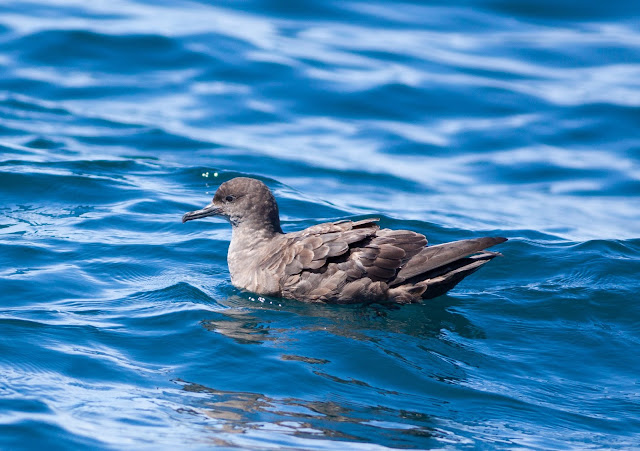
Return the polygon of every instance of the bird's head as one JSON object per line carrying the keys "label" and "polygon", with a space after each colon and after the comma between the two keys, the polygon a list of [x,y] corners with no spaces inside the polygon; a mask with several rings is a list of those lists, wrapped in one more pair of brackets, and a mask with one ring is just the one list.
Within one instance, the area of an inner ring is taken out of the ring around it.
{"label": "bird's head", "polygon": [[275,199],[268,187],[262,182],[256,179],[243,177],[237,177],[221,184],[217,190],[210,204],[201,209],[186,213],[182,218],[182,222],[212,216],[220,216],[225,218],[235,227],[250,227],[257,230],[270,230],[277,234],[281,232],[278,207]]}

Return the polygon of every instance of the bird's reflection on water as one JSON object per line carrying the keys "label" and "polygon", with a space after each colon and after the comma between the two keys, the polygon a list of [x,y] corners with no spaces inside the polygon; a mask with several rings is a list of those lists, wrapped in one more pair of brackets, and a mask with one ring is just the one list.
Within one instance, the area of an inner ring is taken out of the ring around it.
{"label": "bird's reflection on water", "polygon": [[239,443],[235,436],[242,434],[244,439],[259,438],[261,433],[267,432],[272,436],[279,434],[296,437],[302,440],[301,444],[309,444],[308,440],[336,439],[364,443],[387,441],[387,445],[403,446],[412,446],[412,439],[424,445],[425,440],[433,439],[435,444],[442,434],[435,426],[435,419],[422,413],[405,410],[395,410],[380,406],[370,407],[344,401],[310,401],[293,398],[276,398],[257,393],[225,391],[177,379],[175,383],[181,385],[184,392],[198,395],[197,405],[183,409],[181,413],[200,415],[214,421],[211,425],[212,431],[211,441],[217,446],[237,447]]}
{"label": "bird's reflection on water", "polygon": [[[221,446],[238,446],[234,438],[226,434],[252,434],[257,433],[284,434],[305,439],[337,439],[404,447],[424,446],[433,440],[433,446],[442,445],[437,419],[418,408],[398,408],[392,399],[408,394],[384,387],[375,377],[385,377],[377,365],[388,362],[416,373],[431,383],[463,388],[465,377],[464,365],[449,357],[457,353],[463,361],[470,352],[450,338],[451,333],[467,339],[483,339],[484,333],[461,314],[452,311],[460,301],[455,298],[444,297],[426,304],[391,310],[380,306],[352,307],[309,304],[272,299],[257,301],[248,295],[240,294],[217,301],[223,308],[201,322],[205,329],[225,337],[240,345],[265,346],[265,355],[272,353],[286,365],[304,365],[312,383],[326,384],[334,392],[325,399],[319,399],[323,390],[311,391],[303,399],[250,392],[221,390],[192,381],[175,380],[185,392],[204,395],[191,403],[195,406],[184,410],[216,420],[214,442]],[[324,340],[344,343],[345,339],[374,350],[381,361],[364,362],[369,368],[344,368],[345,357],[332,354],[336,348],[304,345],[304,340]],[[368,405],[344,397],[345,387],[354,385],[381,398],[381,402]],[[434,398],[428,398],[432,408],[442,401]],[[402,344],[410,342],[415,344],[404,353]],[[304,355],[308,349],[314,349],[315,355]],[[273,381],[274,387],[284,382]],[[454,443],[458,438],[448,436]],[[415,385],[406,391],[417,390]],[[381,374],[368,377],[377,371]]]}
{"label": "bird's reflection on water", "polygon": [[202,324],[206,329],[229,337],[240,343],[259,343],[276,339],[273,335],[287,330],[288,319],[294,314],[297,320],[296,327],[303,323],[306,330],[324,330],[336,335],[357,340],[376,341],[376,331],[387,333],[403,334],[419,338],[435,338],[442,337],[444,332],[453,332],[465,338],[482,339],[486,334],[463,315],[451,310],[459,304],[460,300],[446,296],[422,304],[405,306],[401,308],[390,308],[379,305],[357,306],[341,306],[322,304],[309,304],[278,299],[273,300],[261,298],[263,302],[257,302],[250,296],[244,297],[235,295],[217,303],[228,308],[218,312],[218,318],[203,320]]}
{"label": "bird's reflection on water", "polygon": [[213,332],[221,334],[241,344],[260,344],[266,341],[276,339],[269,333],[273,332],[268,324],[263,323],[256,317],[248,313],[241,311],[226,311],[221,313],[222,319],[213,319],[203,320],[202,324],[204,328]]}

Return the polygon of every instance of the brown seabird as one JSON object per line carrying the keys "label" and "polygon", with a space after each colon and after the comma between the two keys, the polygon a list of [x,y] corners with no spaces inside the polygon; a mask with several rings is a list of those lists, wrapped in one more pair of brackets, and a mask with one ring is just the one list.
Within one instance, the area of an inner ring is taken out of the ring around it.
{"label": "brown seabird", "polygon": [[215,194],[211,203],[202,209],[185,213],[181,222],[212,216],[222,216],[232,224],[232,237],[228,253],[228,262],[232,285],[260,295],[290,298],[306,302],[348,303],[412,303],[442,295],[451,289],[464,278],[499,254],[484,249],[508,240],[502,237],[487,237],[463,240],[429,246],[424,235],[406,230],[379,229],[376,218],[357,221],[348,220],[319,224],[297,232],[282,233],[277,203],[269,188],[259,180],[239,176],[221,184]]}

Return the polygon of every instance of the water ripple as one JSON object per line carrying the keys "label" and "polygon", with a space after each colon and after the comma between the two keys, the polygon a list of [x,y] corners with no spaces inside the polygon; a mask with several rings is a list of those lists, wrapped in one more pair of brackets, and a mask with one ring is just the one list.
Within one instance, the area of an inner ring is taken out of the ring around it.
{"label": "water ripple", "polygon": [[[283,2],[148,2],[144,0],[23,2],[11,0],[0,5],[0,324],[0,448],[36,447],[109,449],[154,447],[277,449],[584,448],[631,449],[637,446],[640,402],[637,387],[640,308],[634,302],[640,268],[639,159],[640,43],[635,2],[564,4],[526,0],[441,3],[357,1],[294,4]],[[431,244],[489,234],[509,236],[497,258],[446,296],[397,310],[306,304],[241,292],[231,285],[225,258],[231,232],[227,224],[212,219],[182,225],[181,214],[207,204],[220,183],[242,174],[259,178],[275,190],[286,231],[343,218],[379,217],[382,227],[413,229],[428,236]]]}

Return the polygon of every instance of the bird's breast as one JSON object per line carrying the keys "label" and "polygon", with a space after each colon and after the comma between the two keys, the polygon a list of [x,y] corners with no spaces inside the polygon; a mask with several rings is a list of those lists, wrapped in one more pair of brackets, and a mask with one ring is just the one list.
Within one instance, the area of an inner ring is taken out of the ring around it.
{"label": "bird's breast", "polygon": [[239,243],[235,236],[231,242],[227,258],[232,283],[235,287],[262,295],[279,295],[281,290],[279,276],[263,265],[264,255],[266,248],[263,241],[250,241],[251,245],[247,245],[248,239]]}

